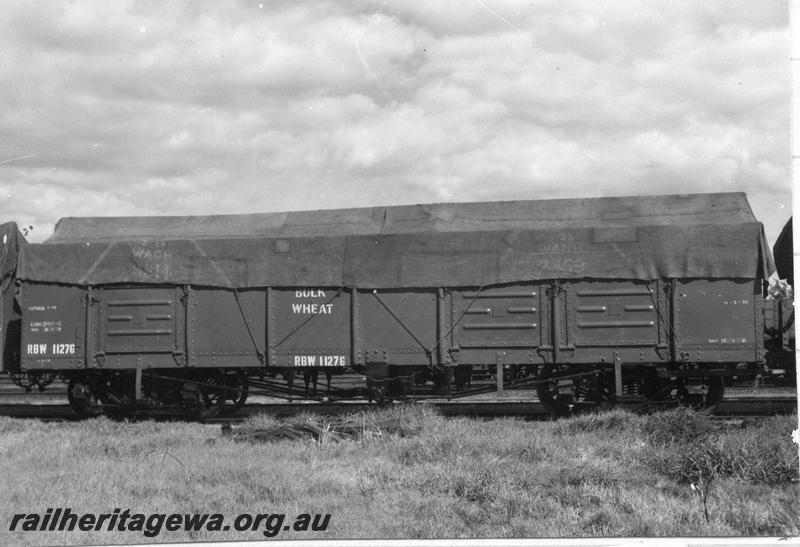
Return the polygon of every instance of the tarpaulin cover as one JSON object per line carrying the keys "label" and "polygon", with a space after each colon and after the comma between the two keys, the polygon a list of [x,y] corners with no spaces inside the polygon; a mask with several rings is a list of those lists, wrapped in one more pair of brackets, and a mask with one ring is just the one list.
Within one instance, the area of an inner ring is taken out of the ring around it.
{"label": "tarpaulin cover", "polygon": [[756,278],[768,276],[774,268],[761,225],[755,220],[744,193],[710,194],[424,205],[305,212],[199,217],[146,217],[62,219],[48,242],[23,248],[18,276],[22,279],[83,285],[117,283],[171,283],[226,287],[252,287],[275,286],[393,288],[474,286],[545,279],[559,279]]}

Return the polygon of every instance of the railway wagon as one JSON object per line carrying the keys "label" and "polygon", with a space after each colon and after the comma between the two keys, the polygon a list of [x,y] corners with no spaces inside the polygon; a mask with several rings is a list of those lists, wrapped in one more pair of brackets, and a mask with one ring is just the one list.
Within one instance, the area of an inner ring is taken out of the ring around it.
{"label": "railway wagon", "polygon": [[774,269],[761,224],[755,218],[743,193],[445,204],[208,217],[70,218],[60,220],[52,237],[43,244],[22,245],[16,274],[21,333],[19,362],[4,365],[23,375],[59,374],[69,381],[68,400],[79,413],[91,413],[143,404],[180,407],[203,416],[243,403],[250,382],[280,374],[287,377],[356,372],[366,380],[362,393],[374,398],[463,390],[478,371],[487,371],[508,386],[535,385],[540,399],[555,411],[580,401],[613,402],[633,398],[655,401],[683,400],[712,405],[722,397],[724,377],[755,370],[764,365],[764,283]]}
{"label": "railway wagon", "polygon": [[[776,298],[765,301],[765,324],[767,336],[765,340],[768,360],[767,366],[770,373],[778,378],[779,383],[796,386],[796,367],[795,356],[796,344],[794,322],[795,316],[792,298]],[[789,286],[793,285],[793,252],[792,221],[791,217],[782,230],[773,247],[773,254],[778,278],[788,281]]]}

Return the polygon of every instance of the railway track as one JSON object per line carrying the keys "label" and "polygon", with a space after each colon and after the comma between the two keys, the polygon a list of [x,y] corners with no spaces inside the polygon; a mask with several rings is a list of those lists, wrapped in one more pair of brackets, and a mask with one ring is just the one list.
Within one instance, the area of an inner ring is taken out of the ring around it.
{"label": "railway track", "polygon": [[[416,404],[431,405],[447,416],[467,416],[483,418],[510,416],[528,419],[548,419],[553,417],[529,390],[518,393],[506,392],[500,397],[490,394],[470,399],[444,400],[426,400]],[[331,403],[302,400],[290,402],[273,400],[253,393],[246,406],[231,415],[205,420],[209,423],[239,422],[254,414],[265,413],[281,417],[287,417],[303,412],[334,415],[361,411],[377,407],[374,403],[363,401],[351,401]],[[43,392],[26,394],[19,389],[16,394],[0,385],[0,416],[49,420],[78,420],[66,401],[65,389],[49,389]],[[790,414],[797,411],[797,400],[794,390],[786,389],[757,392],[749,389],[733,390],[714,411],[714,415],[725,417],[764,416],[779,414]],[[158,411],[133,412],[132,418],[171,420],[185,418],[180,412]],[[659,410],[660,406],[637,403],[616,405],[637,412]],[[591,407],[576,407],[573,412],[578,413]]]}
{"label": "railway track", "polygon": [[[484,418],[510,416],[528,419],[547,419],[552,417],[544,405],[537,400],[534,389],[511,389],[501,393],[491,392],[453,400],[437,399],[427,399],[418,403],[435,407],[443,414],[449,416],[468,416]],[[12,383],[8,376],[2,375],[0,379],[0,416],[49,420],[78,420],[74,412],[67,403],[66,384],[57,380],[42,391],[27,392]],[[212,423],[220,423],[241,421],[252,415],[266,413],[277,416],[289,416],[304,412],[332,415],[354,412],[375,408],[375,404],[360,399],[332,402],[321,402],[302,398],[303,390],[297,390],[298,398],[292,401],[282,400],[267,396],[263,390],[251,388],[247,405],[233,414],[206,420]],[[789,414],[797,411],[797,396],[795,388],[753,384],[749,384],[727,389],[725,398],[713,413],[718,416],[765,416],[777,414]],[[158,419],[186,419],[180,412],[146,410],[132,413],[134,418]],[[637,403],[624,403],[616,405],[637,412],[653,411],[663,407],[658,405]],[[572,409],[574,413],[592,409],[589,405]]]}

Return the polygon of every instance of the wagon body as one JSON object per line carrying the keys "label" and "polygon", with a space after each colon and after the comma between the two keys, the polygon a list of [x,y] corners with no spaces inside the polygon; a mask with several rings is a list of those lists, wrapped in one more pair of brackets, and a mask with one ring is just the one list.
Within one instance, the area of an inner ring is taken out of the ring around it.
{"label": "wagon body", "polygon": [[347,368],[387,375],[390,367],[561,363],[578,364],[695,363],[709,365],[764,362],[762,284],[773,268],[760,223],[754,219],[744,194],[703,194],[699,195],[434,205],[217,217],[177,217],[62,220],[48,243],[23,247],[20,260],[18,301],[23,314],[21,367],[25,370],[220,368]]}
{"label": "wagon body", "polygon": [[24,318],[22,337],[23,370],[48,370],[210,367],[325,367],[329,368],[399,366],[572,363],[667,363],[677,361],[703,363],[763,362],[762,296],[758,283],[746,280],[666,280],[650,282],[622,281],[585,281],[424,290],[300,289],[282,287],[240,290],[184,286],[121,286],[85,287],[23,282],[19,296]]}

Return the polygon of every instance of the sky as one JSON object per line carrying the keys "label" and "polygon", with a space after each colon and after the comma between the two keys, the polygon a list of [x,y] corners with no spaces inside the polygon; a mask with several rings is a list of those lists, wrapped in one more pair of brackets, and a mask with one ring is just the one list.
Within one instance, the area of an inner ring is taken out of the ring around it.
{"label": "sky", "polygon": [[729,191],[745,191],[772,244],[791,213],[790,148],[789,9],[787,1],[513,1],[502,0],[270,1],[96,2],[5,1],[0,16],[0,221],[17,220],[32,241],[42,241],[63,216],[225,214],[406,204]]}

